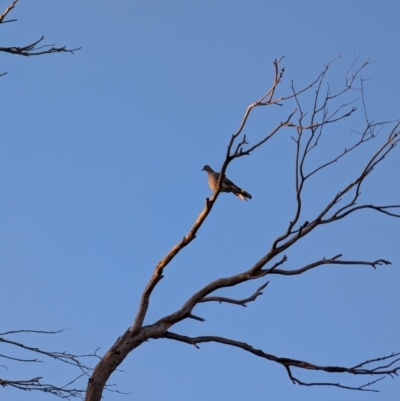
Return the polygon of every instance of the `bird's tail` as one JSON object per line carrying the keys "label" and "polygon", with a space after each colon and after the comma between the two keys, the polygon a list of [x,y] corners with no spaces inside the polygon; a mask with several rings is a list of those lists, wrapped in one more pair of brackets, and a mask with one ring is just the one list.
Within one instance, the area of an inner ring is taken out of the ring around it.
{"label": "bird's tail", "polygon": [[248,201],[248,199],[252,199],[252,198],[251,194],[240,188],[238,188],[238,191],[235,191],[234,194],[244,201]]}

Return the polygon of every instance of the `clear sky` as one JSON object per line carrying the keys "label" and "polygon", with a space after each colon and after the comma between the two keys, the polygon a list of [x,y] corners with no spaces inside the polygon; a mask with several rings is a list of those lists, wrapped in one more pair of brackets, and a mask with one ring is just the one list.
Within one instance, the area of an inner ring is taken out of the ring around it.
{"label": "clear sky", "polygon": [[[341,54],[351,56],[340,62],[331,79],[340,83],[353,55],[377,60],[363,74],[370,119],[389,120],[400,117],[399,98],[400,88],[399,3],[394,1],[215,1],[87,1],[21,0],[10,16],[19,21],[1,26],[1,46],[25,45],[45,34],[46,43],[83,48],[74,55],[62,54],[29,58],[0,54],[0,70],[10,73],[1,78],[0,185],[0,303],[2,307],[0,331],[24,328],[43,330],[70,329],[46,340],[29,336],[14,338],[28,344],[79,353],[105,352],[132,323],[140,295],[158,261],[188,231],[210,194],[205,173],[200,171],[204,164],[220,169],[230,135],[236,131],[247,105],[259,98],[272,82],[272,61],[284,55],[285,75],[281,92],[288,93],[291,79],[300,85],[311,81],[331,59]],[[287,268],[295,268],[321,258],[342,253],[347,259],[390,259],[392,267],[324,267],[297,277],[273,277],[263,296],[246,308],[219,304],[203,306],[195,311],[207,322],[191,321],[173,330],[188,335],[217,334],[231,337],[280,356],[302,359],[324,365],[351,365],[399,350],[400,221],[366,211],[321,230],[288,252]],[[207,282],[248,268],[268,250],[273,239],[282,232],[293,214],[293,141],[287,133],[249,158],[240,159],[228,168],[228,176],[254,196],[248,204],[229,194],[222,194],[195,242],[173,261],[155,292],[147,323],[175,310],[194,292]],[[131,354],[111,381],[130,396],[105,393],[105,400],[176,401],[259,400],[398,401],[400,380],[387,378],[376,385],[380,393],[359,393],[334,388],[300,387],[291,383],[283,368],[236,349],[210,344],[197,348],[164,340],[147,342]],[[399,148],[373,172],[363,193],[366,199],[400,204]],[[358,153],[344,171],[334,166],[324,180],[315,180],[306,195],[310,217],[324,194],[335,194],[347,173],[356,168],[383,139],[383,132],[369,149]],[[0,377],[13,379],[39,376],[62,385],[71,378],[71,371],[52,363],[19,367],[1,360]],[[256,138],[280,120],[279,109],[269,108],[256,112],[246,132]],[[0,389],[0,399],[48,400],[51,396]],[[362,378],[297,373],[301,379],[340,380],[345,384],[362,384]],[[340,129],[346,134],[362,129],[362,110]],[[240,297],[250,295],[262,281],[223,294]],[[8,0],[0,2],[1,10],[8,6]]]}

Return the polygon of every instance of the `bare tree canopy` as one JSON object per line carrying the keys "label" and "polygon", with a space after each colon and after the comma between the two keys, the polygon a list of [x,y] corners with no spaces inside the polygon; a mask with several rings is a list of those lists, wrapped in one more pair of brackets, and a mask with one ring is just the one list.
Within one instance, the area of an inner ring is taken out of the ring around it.
{"label": "bare tree canopy", "polygon": [[[344,265],[358,265],[376,268],[390,264],[389,260],[347,260],[340,254],[310,261],[307,265],[291,269],[283,268],[288,259],[287,252],[304,237],[316,231],[322,226],[330,224],[366,209],[395,218],[400,217],[400,204],[388,204],[378,205],[361,199],[361,190],[368,177],[395,147],[399,140],[399,122],[373,122],[368,119],[364,101],[363,81],[359,75],[372,61],[360,62],[356,58],[351,65],[343,85],[337,89],[331,88],[327,82],[328,73],[334,66],[336,59],[330,62],[313,82],[298,90],[292,81],[290,94],[277,94],[284,76],[282,59],[274,61],[274,75],[272,85],[261,98],[248,106],[238,130],[232,135],[227,147],[226,156],[221,168],[217,189],[210,198],[206,199],[205,205],[189,231],[165,256],[157,265],[143,293],[133,324],[114,344],[97,365],[90,378],[85,401],[100,401],[103,389],[111,374],[133,350],[150,339],[164,338],[197,346],[211,342],[235,347],[284,367],[291,381],[296,384],[307,386],[332,386],[361,391],[378,391],[373,385],[387,376],[396,376],[400,368],[400,352],[391,349],[387,355],[370,357],[354,366],[319,365],[313,362],[274,355],[235,338],[232,332],[232,338],[210,335],[188,336],[172,331],[174,326],[189,318],[203,323],[206,319],[195,312],[197,305],[205,302],[228,303],[245,306],[250,302],[256,301],[266,288],[269,281],[263,283],[246,300],[219,296],[216,292],[220,289],[234,287],[250,281],[268,278],[274,275],[289,276],[299,275],[323,266]],[[220,194],[222,181],[230,163],[245,156],[249,156],[277,135],[288,135],[288,130],[295,145],[295,192],[296,206],[291,220],[284,231],[271,243],[268,251],[252,266],[244,266],[242,272],[229,277],[217,278],[194,293],[178,310],[148,325],[143,324],[150,305],[151,296],[164,276],[168,266],[180,252],[193,241],[212,210]],[[305,206],[303,196],[304,188],[315,176],[345,158],[353,155],[355,150],[371,140],[380,142],[361,170],[349,173],[349,177],[353,176],[344,187],[337,189],[336,193],[322,209],[315,210],[312,220],[305,220],[302,213]],[[318,145],[328,126],[352,117],[359,104],[365,110],[365,125],[357,135],[353,143],[332,156],[326,157],[323,162],[313,167],[309,161],[318,150]],[[243,132],[252,111],[257,108],[271,106],[288,108],[286,120],[276,122],[275,128],[254,142]],[[303,370],[373,377],[351,386],[334,381],[303,381],[297,372]],[[290,110],[293,99],[297,107]],[[306,97],[311,94],[312,102]]]}

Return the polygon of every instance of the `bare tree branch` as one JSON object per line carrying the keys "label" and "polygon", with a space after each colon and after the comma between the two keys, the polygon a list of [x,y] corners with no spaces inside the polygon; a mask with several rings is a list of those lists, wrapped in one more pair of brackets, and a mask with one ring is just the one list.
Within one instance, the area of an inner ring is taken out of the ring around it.
{"label": "bare tree branch", "polygon": [[[189,337],[168,331],[161,337],[189,344],[194,345],[198,348],[198,344],[211,342],[229,345],[238,348],[262,358],[278,363],[284,367],[293,383],[308,386],[325,385],[334,386],[347,389],[376,392],[378,390],[366,388],[387,376],[397,375],[400,370],[400,352],[386,356],[362,362],[354,367],[350,368],[339,366],[325,366],[313,364],[306,361],[299,360],[283,357],[279,357],[265,352],[246,343],[219,336],[209,336]],[[354,375],[363,375],[380,376],[379,378],[371,382],[356,387],[343,385],[339,383],[325,382],[312,382],[308,383],[300,380],[293,376],[292,368],[296,368],[305,370],[322,371],[329,373],[346,373]],[[382,361],[390,361],[385,365],[380,365],[376,367],[368,367],[374,362],[380,362]]]}
{"label": "bare tree branch", "polygon": [[[92,368],[82,362],[82,358],[93,358],[100,359],[97,354],[97,350],[92,354],[77,355],[66,352],[51,351],[47,351],[37,347],[33,347],[3,337],[6,336],[21,334],[27,334],[52,335],[60,333],[65,330],[51,331],[29,330],[23,329],[21,330],[13,330],[0,333],[0,343],[13,347],[16,347],[22,350],[36,354],[67,364],[79,369],[82,372],[71,381],[60,387],[53,384],[41,383],[42,377],[37,377],[21,380],[0,378],[0,385],[4,387],[11,387],[22,390],[31,391],[40,391],[54,395],[63,398],[68,399],[72,397],[82,397],[85,391],[83,388],[70,387],[82,376],[90,376]],[[26,363],[40,363],[44,361],[33,358],[16,358],[8,355],[0,354],[0,358]]]}
{"label": "bare tree branch", "polygon": [[222,297],[219,296],[205,297],[198,302],[200,303],[205,302],[209,302],[230,303],[243,306],[243,307],[247,307],[247,303],[255,301],[259,296],[263,295],[262,289],[263,290],[269,283],[269,281],[268,281],[257,289],[250,297],[244,299],[238,300],[230,298]]}
{"label": "bare tree branch", "polygon": [[390,265],[389,261],[381,259],[374,261],[366,261],[338,260],[343,255],[339,254],[329,259],[323,258],[315,262],[309,264],[298,269],[290,270],[285,270],[277,269],[277,267],[287,261],[287,257],[283,256],[281,260],[277,262],[270,268],[262,269],[267,262],[265,262],[266,258],[263,258],[247,271],[228,277],[217,279],[208,284],[198,291],[187,300],[179,310],[158,320],[154,324],[157,328],[164,327],[170,327],[188,317],[199,303],[210,301],[218,301],[220,297],[208,297],[208,295],[222,288],[233,287],[239,284],[264,277],[269,274],[290,275],[296,275],[304,273],[310,270],[323,265],[361,265],[375,267],[381,265]]}
{"label": "bare tree branch", "polygon": [[44,35],[36,41],[25,46],[20,47],[16,46],[6,47],[0,47],[0,51],[12,54],[20,55],[25,56],[35,56],[47,54],[67,52],[66,53],[73,53],[81,49],[81,47],[72,49],[67,49],[66,46],[59,47],[55,47],[54,44],[48,45],[44,45],[38,46],[44,39]]}
{"label": "bare tree branch", "polygon": [[33,377],[35,378],[24,380],[6,380],[0,379],[0,386],[6,387],[10,387],[22,390],[29,391],[39,391],[51,394],[64,399],[69,399],[75,397],[82,398],[82,394],[84,393],[84,389],[68,389],[64,387],[58,387],[51,384],[46,384],[41,382],[42,377]]}
{"label": "bare tree branch", "polygon": [[[59,361],[79,367],[83,369],[90,370],[90,368],[82,364],[79,360],[79,358],[85,357],[89,357],[97,356],[96,354],[76,355],[65,352],[50,351],[46,351],[41,349],[37,347],[33,347],[27,346],[21,343],[13,341],[0,337],[0,343],[12,345],[22,349],[26,350],[46,356]],[[35,362],[38,360],[34,360]]]}
{"label": "bare tree branch", "polygon": [[62,329],[55,331],[51,331],[35,330],[22,329],[18,330],[14,330],[1,333],[0,334],[2,336],[13,334],[33,333],[38,334],[49,334],[49,335],[62,333],[62,332],[66,331],[66,329]]}
{"label": "bare tree branch", "polygon": [[18,1],[19,0],[14,0],[6,9],[1,15],[0,13],[0,24],[2,23],[13,22],[17,20],[12,20],[4,21],[4,19],[10,11],[14,8],[15,8],[16,4]]}
{"label": "bare tree branch", "polygon": [[[42,42],[44,38],[43,34],[39,39],[24,46],[0,46],[0,52],[3,52],[16,55],[26,56],[35,56],[47,54],[58,53],[73,53],[81,49],[81,47],[77,48],[69,49],[65,46],[57,47],[53,44],[48,45],[48,44],[43,45]],[[18,0],[14,0],[6,9],[0,16],[0,25],[9,22],[13,22],[17,19],[9,20],[4,20],[11,10],[15,9]],[[0,76],[5,75],[3,72]]]}
{"label": "bare tree branch", "polygon": [[360,266],[364,265],[366,266],[370,266],[376,269],[376,266],[385,265],[389,265],[392,263],[384,259],[380,259],[371,262],[367,261],[339,260],[337,259],[343,256],[340,254],[328,259],[324,258],[297,269],[291,270],[274,269],[273,271],[268,271],[268,274],[291,275],[296,275],[304,273],[307,271],[323,265],[353,265]]}

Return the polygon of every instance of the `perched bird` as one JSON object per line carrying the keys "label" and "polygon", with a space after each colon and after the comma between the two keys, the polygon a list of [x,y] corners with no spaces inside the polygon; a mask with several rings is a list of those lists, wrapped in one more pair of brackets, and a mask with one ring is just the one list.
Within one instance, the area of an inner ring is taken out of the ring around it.
{"label": "perched bird", "polygon": [[[241,199],[247,201],[247,198],[250,199],[252,198],[251,194],[242,189],[237,186],[231,181],[226,177],[224,177],[221,187],[221,192],[231,192],[237,196]],[[202,170],[207,172],[208,176],[208,182],[209,186],[213,191],[217,190],[218,181],[220,173],[214,171],[209,165],[205,165]]]}

